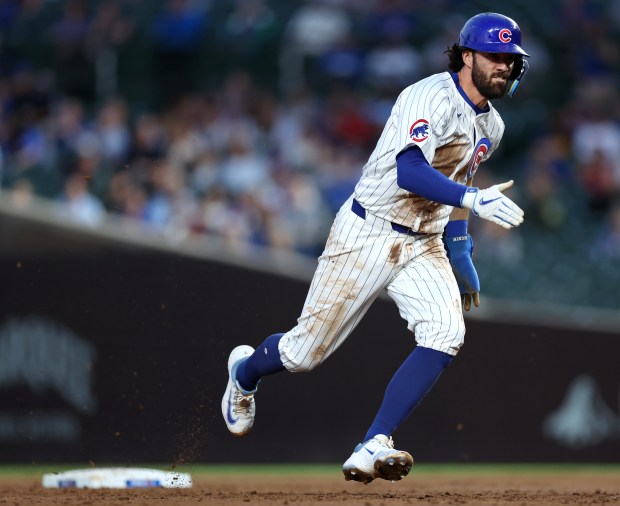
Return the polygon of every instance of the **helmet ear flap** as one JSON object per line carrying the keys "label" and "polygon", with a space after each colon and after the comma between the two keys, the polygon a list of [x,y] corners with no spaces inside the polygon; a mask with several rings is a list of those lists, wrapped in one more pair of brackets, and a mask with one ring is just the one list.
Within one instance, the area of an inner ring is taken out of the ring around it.
{"label": "helmet ear flap", "polygon": [[507,92],[510,97],[513,97],[519,85],[524,78],[527,73],[529,69],[529,62],[521,57],[521,61],[519,67],[519,71],[517,75],[515,75],[515,70],[517,66],[517,62],[515,60],[515,67],[514,67],[510,77],[509,84]]}
{"label": "helmet ear flap", "polygon": [[524,62],[523,56],[520,55],[515,58],[513,69],[509,77],[509,80],[513,81],[517,79],[520,75],[523,67],[523,60]]}

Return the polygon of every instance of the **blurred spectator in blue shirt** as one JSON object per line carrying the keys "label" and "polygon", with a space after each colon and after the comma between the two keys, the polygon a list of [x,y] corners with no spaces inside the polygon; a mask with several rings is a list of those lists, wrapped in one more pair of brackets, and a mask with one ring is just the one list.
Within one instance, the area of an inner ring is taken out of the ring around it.
{"label": "blurred spectator in blue shirt", "polygon": [[195,71],[199,68],[201,43],[206,32],[208,17],[207,19],[208,2],[196,2],[188,0],[168,0],[163,8],[153,21],[151,28],[152,37],[155,45],[154,53],[153,77],[160,92],[158,99],[160,105],[171,105],[183,92],[193,89],[197,84]]}

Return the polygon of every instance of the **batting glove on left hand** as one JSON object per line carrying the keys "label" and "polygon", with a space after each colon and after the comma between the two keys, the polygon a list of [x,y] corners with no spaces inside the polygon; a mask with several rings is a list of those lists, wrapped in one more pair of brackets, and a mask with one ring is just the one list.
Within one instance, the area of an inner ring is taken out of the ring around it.
{"label": "batting glove on left hand", "polygon": [[464,208],[471,209],[475,215],[493,222],[507,229],[518,226],[523,222],[524,212],[509,198],[501,193],[513,185],[513,180],[493,186],[489,188],[480,190],[481,189],[473,187],[467,189],[462,198],[461,205]]}
{"label": "batting glove on left hand", "polygon": [[460,291],[464,310],[468,312],[471,308],[472,302],[475,307],[479,307],[480,301],[479,296],[480,288],[480,284],[478,276],[472,260],[473,246],[473,241],[470,235],[468,234],[464,236],[444,236],[444,246]]}

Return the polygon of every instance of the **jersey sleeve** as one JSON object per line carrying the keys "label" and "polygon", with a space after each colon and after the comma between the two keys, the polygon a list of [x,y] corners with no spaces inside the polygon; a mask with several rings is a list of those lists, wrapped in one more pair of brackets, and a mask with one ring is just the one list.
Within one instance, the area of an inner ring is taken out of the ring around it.
{"label": "jersey sleeve", "polygon": [[446,130],[445,119],[450,106],[450,99],[448,94],[443,88],[427,83],[421,82],[404,89],[398,100],[398,113],[396,119],[396,128],[398,140],[397,154],[412,146],[416,146],[420,148],[428,163],[432,165],[436,149],[440,142]]}

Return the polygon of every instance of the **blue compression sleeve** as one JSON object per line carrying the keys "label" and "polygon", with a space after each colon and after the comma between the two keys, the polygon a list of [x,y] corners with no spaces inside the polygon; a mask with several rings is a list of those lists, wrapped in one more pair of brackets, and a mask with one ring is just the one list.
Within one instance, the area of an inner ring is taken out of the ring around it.
{"label": "blue compression sleeve", "polygon": [[397,155],[397,183],[401,188],[432,201],[441,203],[456,207],[461,207],[461,200],[468,187],[451,180],[429,164],[421,150],[417,147],[413,147]]}

